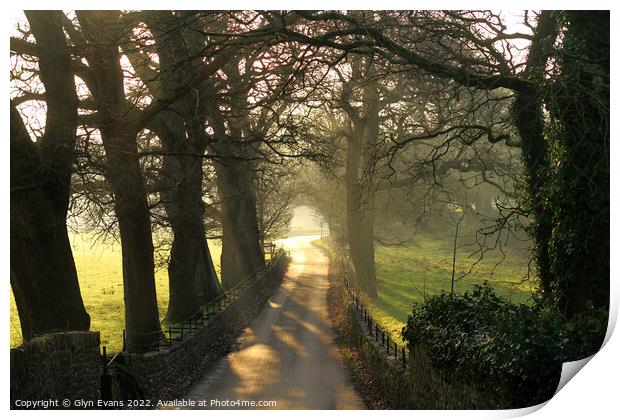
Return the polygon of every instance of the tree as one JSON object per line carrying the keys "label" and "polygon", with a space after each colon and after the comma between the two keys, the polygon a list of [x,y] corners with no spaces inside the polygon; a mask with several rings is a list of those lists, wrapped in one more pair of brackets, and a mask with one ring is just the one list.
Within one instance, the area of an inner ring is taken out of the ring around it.
{"label": "tree", "polygon": [[10,116],[11,178],[11,284],[18,310],[24,339],[28,340],[36,335],[52,331],[75,330],[89,330],[90,319],[83,305],[75,266],[67,232],[66,220],[69,202],[71,171],[74,156],[77,119],[77,98],[71,58],[62,28],[62,12],[27,11],[26,15],[36,42],[31,52],[38,57],[39,76],[45,90],[44,99],[47,107],[45,131],[42,137],[33,142],[24,124],[16,105],[17,100],[11,102]]}
{"label": "tree", "polygon": [[[213,129],[215,140],[208,147],[211,153],[222,158],[213,163],[221,206],[222,240],[221,268],[223,286],[229,289],[264,266],[264,256],[261,246],[256,205],[256,193],[253,181],[252,148],[247,144],[252,141],[249,137],[250,131],[246,106],[251,83],[243,83],[239,70],[240,60],[246,61],[240,56],[223,70],[231,87],[230,96],[207,106],[210,125]],[[229,109],[229,118],[222,118],[221,109]]]}
{"label": "tree", "polygon": [[[533,33],[507,33],[501,16],[489,11],[452,11],[446,12],[424,11],[356,15],[337,12],[304,12],[284,13],[270,12],[272,25],[264,32],[271,31],[310,45],[323,46],[347,52],[381,57],[406,71],[421,71],[466,87],[489,91],[503,88],[515,92],[514,123],[519,132],[527,183],[526,209],[533,221],[531,227],[535,244],[535,253],[543,292],[548,301],[557,299],[559,295],[573,296],[578,301],[570,307],[583,308],[589,297],[580,290],[580,284],[600,284],[601,271],[579,272],[583,278],[577,282],[563,280],[574,278],[573,274],[557,263],[552,271],[550,259],[572,258],[571,249],[553,246],[551,222],[565,217],[561,211],[552,216],[548,192],[556,180],[545,182],[546,174],[553,175],[545,133],[548,127],[544,122],[541,108],[551,81],[543,76],[549,59],[555,52],[554,44],[558,34],[557,14],[548,10],[538,14],[536,25],[532,25],[527,12],[523,21]],[[529,53],[525,61],[511,60],[512,51],[509,40],[524,39],[530,42]],[[308,34],[294,28],[300,28],[300,19],[310,22],[331,23],[318,33]],[[591,202],[605,203],[606,188],[589,191]],[[572,231],[575,242],[590,243],[586,230]],[[572,127],[580,126],[582,134],[588,131],[586,119],[574,118]],[[556,101],[559,115],[571,115],[570,106]],[[598,229],[597,243],[608,244],[608,235],[603,228]],[[585,95],[580,97],[579,109],[587,109],[588,101]],[[415,22],[410,31],[400,31],[400,27]],[[608,33],[604,25],[599,39],[608,39]],[[553,290],[551,285],[559,281],[563,290]],[[602,272],[608,273],[609,262],[604,262]],[[559,252],[564,257],[550,257],[551,252]],[[565,314],[572,315],[575,311],[564,307]],[[594,304],[608,305],[598,298]],[[604,48],[604,42],[596,41],[596,45]],[[428,43],[426,39],[442,41]],[[606,118],[603,111],[601,122]],[[499,139],[489,136],[490,141]]]}
{"label": "tree", "polygon": [[136,138],[152,110],[139,110],[126,101],[125,95],[123,71],[120,64],[119,43],[123,37],[119,20],[121,14],[115,11],[97,12],[77,11],[82,35],[85,44],[84,54],[88,64],[89,81],[87,85],[96,103],[97,113],[93,119],[100,131],[106,155],[106,178],[113,190],[115,201],[114,206],[121,236],[125,309],[126,350],[132,352],[143,352],[159,340],[161,333],[155,287],[153,245],[151,224],[144,180],[140,167]]}
{"label": "tree", "polygon": [[278,164],[271,164],[265,163],[256,173],[255,186],[257,193],[257,217],[259,225],[260,242],[264,246],[269,241],[285,237],[290,227],[290,223],[293,217],[293,213],[297,203],[299,195],[294,169],[291,160]]}
{"label": "tree", "polygon": [[[201,83],[191,83],[198,79],[198,72],[206,70],[200,67],[202,63],[202,40],[192,30],[191,20],[186,16],[176,16],[169,12],[145,12],[144,17],[153,36],[158,60],[157,64],[147,55],[139,50],[139,46],[125,48],[132,64],[155,98],[173,95],[176,90],[189,83],[194,89],[152,119],[151,126],[161,141],[163,148],[163,166],[160,175],[165,186],[160,193],[174,237],[171,248],[168,270],[170,300],[166,317],[167,322],[178,322],[197,312],[201,306],[219,295],[221,288],[213,263],[207,242],[204,221],[204,203],[202,199],[203,159],[208,141],[204,128],[205,118],[202,114],[201,100],[207,100],[200,93]],[[211,72],[218,68],[213,66]]]}
{"label": "tree", "polygon": [[[377,297],[377,286],[374,249],[374,226],[373,195],[374,185],[364,180],[364,175],[374,170],[367,166],[376,164],[373,160],[379,135],[379,121],[380,101],[377,81],[368,81],[359,89],[362,95],[354,100],[363,104],[359,109],[352,106],[350,97],[352,88],[351,83],[343,83],[343,95],[340,102],[351,122],[349,129],[345,129],[344,136],[347,142],[347,150],[345,167],[344,182],[346,193],[347,236],[351,258],[355,268],[356,278],[363,290],[371,297]],[[364,74],[363,70],[364,64],[363,60],[356,60],[351,63],[351,80],[371,79],[373,75]]]}
{"label": "tree", "polygon": [[609,211],[609,185],[610,163],[609,158],[610,52],[610,19],[608,11],[593,11],[587,12],[565,11],[554,16],[564,28],[561,46],[557,54],[557,67],[550,82],[552,91],[546,99],[551,113],[552,122],[549,137],[554,142],[550,160],[555,162],[549,196],[551,204],[553,227],[549,249],[551,269],[555,277],[553,287],[558,299],[558,306],[570,316],[576,315],[591,306],[609,307],[610,216]]}
{"label": "tree", "polygon": [[[549,253],[549,247],[551,239],[552,223],[550,210],[546,200],[545,188],[548,180],[550,161],[549,148],[544,135],[543,98],[540,92],[533,88],[517,90],[514,105],[515,123],[520,135],[523,160],[526,170],[526,177],[528,189],[527,205],[531,219],[530,229],[535,245],[535,254],[542,293],[548,302],[553,302],[552,290],[553,278]],[[557,35],[557,28],[556,23],[550,12],[545,11],[540,15],[530,47],[524,73],[529,79],[542,84],[545,69],[549,56],[549,47]]]}
{"label": "tree", "polygon": [[[212,78],[208,93],[210,100],[205,102],[205,111],[213,140],[207,147],[208,153],[217,157],[213,163],[215,170],[222,216],[222,285],[230,288],[265,265],[261,244],[262,240],[257,205],[256,174],[260,169],[260,162],[281,159],[289,159],[311,155],[299,145],[304,143],[297,122],[289,114],[294,93],[298,87],[295,81],[304,56],[286,43],[279,43],[277,39],[252,36],[243,39],[252,40],[250,44],[231,53],[231,60],[224,65],[216,77]],[[228,36],[242,32],[246,27],[239,23],[247,19],[251,21],[258,16],[254,11],[230,15],[224,30]]]}

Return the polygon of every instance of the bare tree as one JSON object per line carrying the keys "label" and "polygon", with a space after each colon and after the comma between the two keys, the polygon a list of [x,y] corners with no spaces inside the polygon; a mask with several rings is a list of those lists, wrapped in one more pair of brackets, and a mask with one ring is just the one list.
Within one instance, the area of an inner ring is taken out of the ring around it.
{"label": "bare tree", "polygon": [[46,120],[44,134],[33,142],[16,107],[20,98],[11,101],[10,119],[11,179],[11,283],[20,318],[23,337],[27,340],[38,334],[61,330],[89,330],[90,319],[83,305],[75,266],[67,232],[66,220],[69,201],[71,172],[75,148],[77,117],[77,98],[74,78],[71,68],[71,58],[62,28],[62,12],[28,11],[26,15],[36,44],[30,44],[28,54],[38,58],[38,74],[45,91],[42,96],[46,105]]}
{"label": "bare tree", "polygon": [[126,101],[123,72],[119,58],[119,43],[122,38],[122,29],[119,12],[88,12],[78,11],[77,15],[81,29],[81,36],[86,45],[83,52],[88,63],[89,81],[87,85],[97,105],[97,112],[93,119],[100,132],[106,155],[106,177],[112,188],[115,200],[114,206],[121,238],[122,250],[125,309],[126,343],[128,351],[144,351],[160,338],[161,333],[155,288],[153,246],[149,209],[144,181],[140,166],[136,139],[145,121],[145,113]]}
{"label": "bare tree", "polygon": [[[553,299],[553,284],[556,278],[568,275],[558,265],[556,270],[551,270],[550,253],[560,253],[554,258],[563,259],[562,255],[569,250],[552,246],[553,217],[560,217],[549,208],[548,197],[550,168],[549,149],[545,138],[542,106],[548,85],[545,78],[548,60],[555,50],[554,44],[559,33],[558,14],[550,11],[543,11],[532,19],[530,13],[525,12],[524,23],[529,29],[529,33],[508,33],[500,15],[489,11],[454,11],[446,12],[422,11],[355,14],[329,11],[325,12],[269,12],[271,25],[267,30],[310,45],[327,47],[346,52],[381,57],[406,71],[420,71],[465,87],[488,91],[504,88],[514,92],[516,98],[514,106],[514,123],[519,132],[528,191],[525,210],[532,221],[531,229],[536,248],[535,253],[542,290],[548,301]],[[516,39],[527,40],[530,44],[528,54],[521,58],[511,42]],[[303,22],[322,23],[318,32],[308,33],[303,30]],[[601,230],[600,243],[608,244],[608,235]],[[502,136],[490,135],[488,140],[495,141],[507,140]],[[591,284],[599,283],[598,279],[585,274]],[[587,294],[576,292],[587,301]],[[584,307],[585,300],[573,307]],[[404,26],[409,27],[407,31],[400,30]],[[580,181],[589,182],[580,177]]]}

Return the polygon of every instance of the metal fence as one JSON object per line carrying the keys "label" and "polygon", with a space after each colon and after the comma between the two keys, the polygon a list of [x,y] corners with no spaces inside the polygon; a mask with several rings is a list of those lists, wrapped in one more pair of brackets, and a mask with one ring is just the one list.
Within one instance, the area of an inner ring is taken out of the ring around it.
{"label": "metal fence", "polygon": [[[128,343],[133,348],[137,348],[139,354],[156,351],[160,351],[162,347],[168,347],[173,345],[174,343],[179,342],[211,321],[216,318],[238,299],[243,292],[250,286],[264,280],[286,255],[283,250],[278,250],[273,256],[270,262],[262,268],[254,273],[246,277],[236,285],[228,289],[182,321],[169,325],[164,329],[151,332],[140,333],[138,340],[133,341],[135,337],[129,335],[123,329],[123,344],[122,351],[126,351]],[[106,347],[103,345],[103,353],[106,354]],[[152,340],[145,338],[146,337],[152,337]]]}
{"label": "metal fence", "polygon": [[355,307],[356,313],[367,332],[368,336],[371,337],[385,349],[388,357],[393,357],[396,361],[400,360],[404,368],[407,368],[407,349],[403,346],[398,345],[391,335],[388,329],[376,321],[371,315],[358,291],[350,283],[345,261],[341,258],[341,271],[343,274],[345,287],[350,304]]}

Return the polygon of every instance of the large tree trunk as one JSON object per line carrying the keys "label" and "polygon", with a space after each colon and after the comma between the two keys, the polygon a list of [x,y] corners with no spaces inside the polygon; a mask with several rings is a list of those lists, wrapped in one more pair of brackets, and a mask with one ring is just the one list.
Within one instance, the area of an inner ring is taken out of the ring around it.
{"label": "large tree trunk", "polygon": [[542,100],[536,92],[522,92],[517,94],[514,106],[517,127],[522,141],[522,157],[525,169],[530,209],[530,231],[534,241],[534,253],[542,294],[549,303],[553,302],[553,294],[554,278],[551,268],[551,263],[549,253],[549,245],[551,241],[552,227],[551,211],[545,198],[545,188],[549,175],[549,152],[547,142],[542,131],[544,126],[542,111]]}
{"label": "large tree trunk", "polygon": [[[208,246],[204,225],[202,193],[202,158],[189,155],[166,156],[164,158],[163,174],[171,183],[171,189],[162,193],[166,211],[174,235],[168,268],[170,298],[166,321],[177,322],[198,311],[201,305],[220,295],[221,289]],[[201,155],[205,150],[195,150],[189,154]],[[180,151],[175,149],[169,151]]]}
{"label": "large tree trunk", "polygon": [[223,235],[222,240],[222,254],[221,258],[222,284],[227,288],[234,286],[242,280],[264,266],[264,255],[261,247],[256,210],[256,199],[250,171],[246,161],[230,159],[222,163],[215,163],[217,183],[221,205]]}
{"label": "large tree trunk", "polygon": [[126,350],[130,352],[142,352],[150,349],[161,337],[161,332],[155,287],[153,246],[150,217],[145,185],[140,165],[136,138],[139,130],[125,101],[123,78],[118,48],[120,24],[118,18],[120,13],[112,11],[100,11],[94,12],[76,11],[84,36],[92,46],[85,52],[92,72],[93,80],[89,86],[97,103],[99,117],[101,121],[100,130],[106,155],[106,177],[111,186],[115,200],[115,211],[119,224],[122,249],[125,311]]}
{"label": "large tree trunk", "polygon": [[356,278],[360,287],[371,297],[377,297],[376,271],[374,256],[374,218],[369,201],[372,195],[368,193],[369,186],[364,187],[359,179],[359,169],[362,159],[362,136],[348,139],[347,156],[345,175],[346,201],[347,229],[347,238],[350,254],[355,270]]}
{"label": "large tree trunk", "polygon": [[115,197],[115,212],[118,220],[122,247],[122,258],[124,289],[126,342],[126,350],[132,352],[142,352],[147,350],[159,340],[161,334],[155,284],[153,246],[150,216],[143,176],[140,168],[135,133],[125,133],[108,129],[101,131],[107,160],[106,173]]}
{"label": "large tree trunk", "polygon": [[[30,176],[33,174],[45,172],[35,149],[35,145],[31,141],[16,110],[11,106],[11,172],[10,247],[11,283],[20,319],[23,339],[28,340],[38,334],[52,331],[75,330],[89,330],[90,319],[83,305],[76,271],[66,227],[66,206],[60,209],[54,202],[58,197],[50,192],[47,186],[49,179],[45,176]],[[30,142],[30,147],[22,148],[16,144],[16,136],[25,136],[18,142]]]}
{"label": "large tree trunk", "polygon": [[[369,177],[365,179],[365,175],[371,175],[375,165],[374,156],[376,143],[379,135],[379,95],[376,83],[367,83],[363,89],[363,101],[365,105],[361,115],[352,109],[346,108],[354,127],[347,135],[347,155],[345,171],[347,234],[350,255],[355,269],[356,278],[361,288],[371,297],[377,297],[377,285],[374,246],[374,187]],[[361,62],[357,62],[353,74],[361,74]]]}
{"label": "large tree trunk", "polygon": [[[171,110],[162,112],[154,123],[154,128],[164,147],[162,180],[165,187],[161,195],[174,238],[172,245],[168,269],[170,299],[166,318],[166,322],[178,322],[197,312],[203,304],[208,302],[220,294],[221,289],[206,239],[203,214],[204,206],[202,199],[203,157],[207,142],[203,127],[204,121],[200,107],[203,100],[200,95],[200,87],[198,86],[171,106]],[[202,42],[188,26],[192,21],[166,11],[156,11],[147,13],[147,22],[156,40],[160,71],[158,75],[152,75],[149,65],[154,65],[149,57],[134,52],[129,55],[133,65],[138,70],[154,95],[171,95],[193,77],[200,66]]]}
{"label": "large tree trunk", "polygon": [[23,338],[27,340],[38,334],[61,330],[89,330],[90,319],[83,305],[76,271],[66,227],[66,219],[70,190],[71,167],[74,154],[77,117],[77,100],[73,75],[71,71],[71,60],[62,28],[62,13],[58,12],[27,11],[26,15],[38,47],[40,77],[45,87],[47,108],[45,134],[36,144],[32,142],[17,110],[11,105],[10,115],[11,177],[10,249],[11,283],[20,319]]}
{"label": "large tree trunk", "polygon": [[550,106],[557,130],[554,134],[563,157],[554,174],[553,200],[555,207],[551,252],[552,268],[558,282],[559,306],[569,318],[578,314],[589,306],[609,308],[610,243],[609,216],[609,121],[610,19],[608,11],[563,12],[566,27],[558,60],[560,72],[556,80]]}
{"label": "large tree trunk", "polygon": [[[542,97],[538,91],[532,89],[516,92],[515,97],[514,109],[516,125],[520,135],[522,144],[522,157],[524,164],[529,198],[531,225],[531,230],[535,246],[534,253],[543,296],[550,302],[554,301],[553,294],[554,278],[551,268],[551,262],[549,254],[549,245],[551,241],[552,225],[551,211],[546,196],[546,185],[548,181],[550,160],[548,143],[544,135],[544,119],[542,111]],[[543,11],[540,16],[528,56],[526,67],[524,71],[529,77],[542,83],[542,77],[548,58],[547,49],[553,42],[557,33],[557,27],[554,19],[549,11]]]}

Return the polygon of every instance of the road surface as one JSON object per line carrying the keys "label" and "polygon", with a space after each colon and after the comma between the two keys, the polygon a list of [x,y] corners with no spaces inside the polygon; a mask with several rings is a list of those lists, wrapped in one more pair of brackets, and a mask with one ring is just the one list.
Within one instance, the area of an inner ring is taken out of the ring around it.
{"label": "road surface", "polygon": [[[319,236],[300,236],[279,241],[282,245],[291,252],[292,260],[282,285],[269,300],[267,306],[242,334],[239,348],[217,362],[213,369],[190,391],[188,398],[197,401],[209,401],[208,406],[199,408],[221,409],[225,408],[210,401],[253,401],[257,404],[274,404],[259,401],[275,401],[275,409],[364,409],[362,401],[351,385],[346,369],[334,342],[335,336],[328,319],[326,303],[328,259],[311,242]],[[245,407],[229,407],[237,409]]]}

